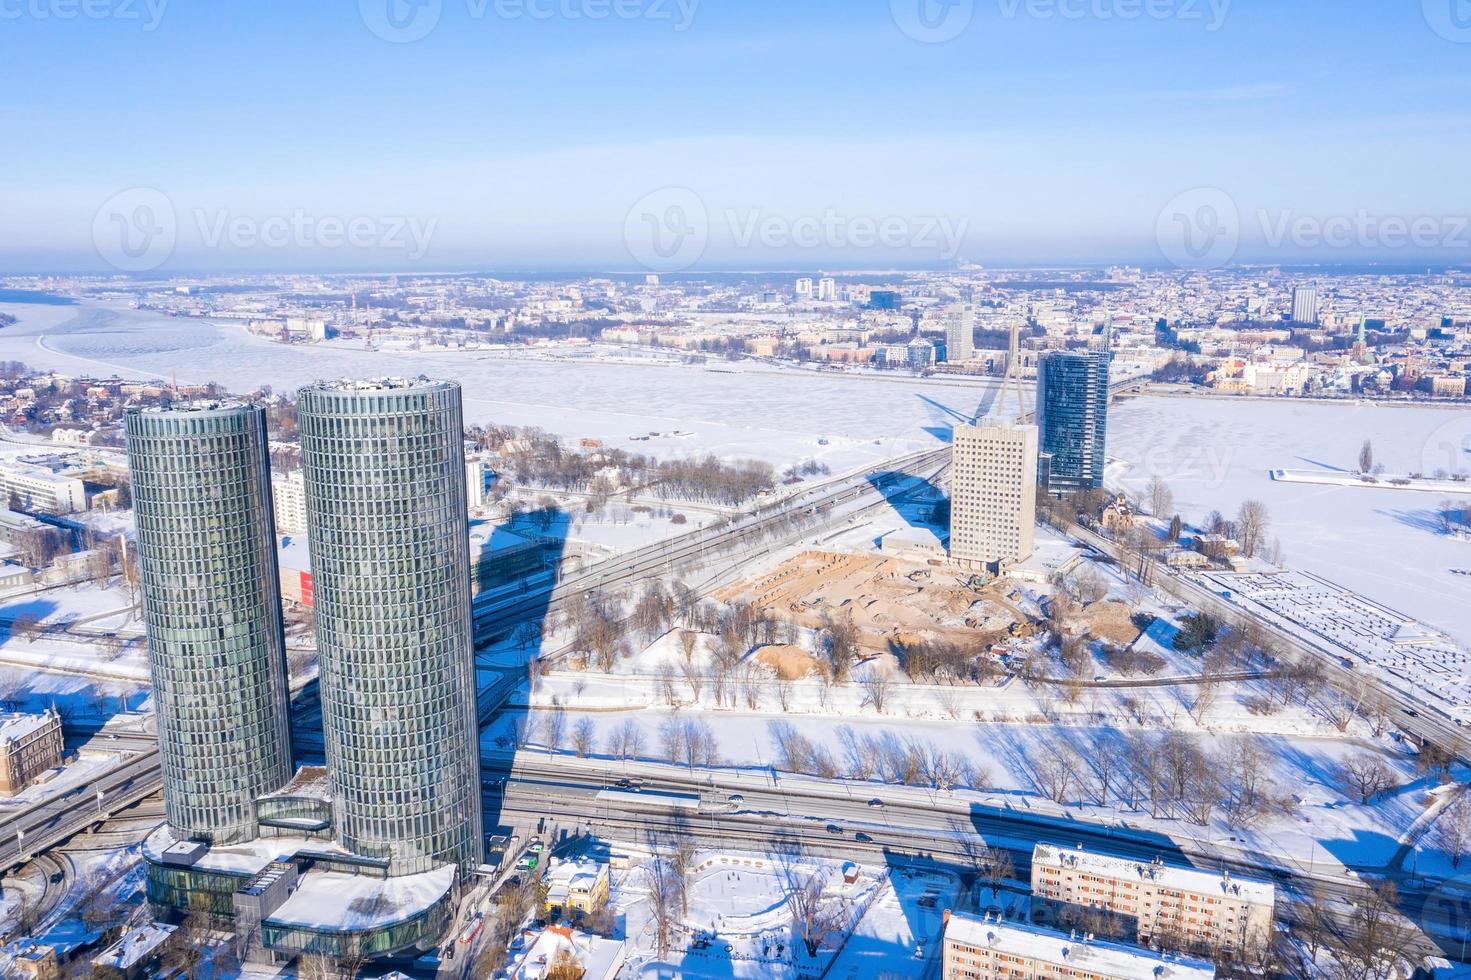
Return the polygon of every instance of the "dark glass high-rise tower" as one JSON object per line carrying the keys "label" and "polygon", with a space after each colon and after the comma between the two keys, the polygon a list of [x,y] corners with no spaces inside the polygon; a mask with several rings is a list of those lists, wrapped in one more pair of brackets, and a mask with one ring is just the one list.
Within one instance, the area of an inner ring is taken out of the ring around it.
{"label": "dark glass high-rise tower", "polygon": [[1037,422],[1040,432],[1040,454],[1039,486],[1056,493],[1095,488],[1103,486],[1109,391],[1109,367],[1111,355],[1108,351],[1054,351],[1043,354],[1039,362],[1037,406]]}
{"label": "dark glass high-rise tower", "polygon": [[280,787],[291,775],[287,680],[270,488],[265,412],[257,406],[200,402],[179,408],[130,410],[125,419],[151,675],[157,711],[166,819],[177,837],[228,845],[257,836],[255,798]]}
{"label": "dark glass high-rise tower", "polygon": [[387,860],[390,874],[411,874],[454,862],[466,873],[478,863],[481,826],[479,765],[468,563],[468,533],[461,393],[454,383],[392,379],[322,383],[302,389],[298,406],[312,568],[324,733],[336,828],[340,843],[355,854]]}

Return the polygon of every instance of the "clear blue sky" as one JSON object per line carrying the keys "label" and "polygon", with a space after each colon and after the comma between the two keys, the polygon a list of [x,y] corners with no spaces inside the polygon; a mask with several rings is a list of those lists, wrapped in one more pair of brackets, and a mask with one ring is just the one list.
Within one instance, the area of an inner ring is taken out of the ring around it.
{"label": "clear blue sky", "polygon": [[[922,44],[899,28],[906,0],[701,0],[684,30],[679,0],[441,0],[436,26],[417,42],[388,43],[366,26],[390,0],[169,0],[153,28],[149,0],[0,0],[0,112],[6,136],[0,178],[0,270],[103,268],[92,230],[100,205],[132,187],[157,188],[174,207],[178,242],[165,268],[411,266],[388,249],[211,245],[205,232],[224,218],[258,223],[275,215],[432,224],[432,238],[415,267],[632,267],[624,224],[633,203],[667,186],[690,189],[707,211],[706,266],[838,267],[926,261],[925,250],[853,247],[846,239],[854,217],[905,222],[923,240],[926,218],[965,223],[962,257],[986,262],[1159,261],[1157,218],[1176,194],[1201,186],[1222,188],[1242,213],[1241,260],[1286,255],[1259,239],[1260,215],[1320,218],[1366,214],[1448,221],[1441,257],[1465,260],[1468,231],[1455,238],[1454,219],[1471,211],[1471,38],[1432,28],[1420,0],[1233,0],[1220,23],[1208,0],[1062,0],[1074,17],[1041,0],[975,0],[968,26],[952,40]],[[833,214],[839,230],[812,247],[745,244],[733,232],[755,218],[780,226]],[[1373,232],[1344,247],[1298,249],[1324,261],[1422,256],[1384,245]],[[664,16],[573,18],[619,3]],[[55,15],[84,2],[114,17],[61,19]],[[1128,16],[1154,3],[1173,17]]]}

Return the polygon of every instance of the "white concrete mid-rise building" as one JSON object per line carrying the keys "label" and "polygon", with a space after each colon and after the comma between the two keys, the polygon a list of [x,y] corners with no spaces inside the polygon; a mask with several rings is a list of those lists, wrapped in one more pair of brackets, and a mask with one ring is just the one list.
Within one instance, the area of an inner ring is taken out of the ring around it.
{"label": "white concrete mid-rise building", "polygon": [[956,913],[949,913],[943,933],[942,980],[1213,980],[1216,971],[1210,963],[1106,941],[1079,932],[1065,933],[1029,925]]}
{"label": "white concrete mid-rise building", "polygon": [[1165,865],[1162,861],[1149,862],[1040,843],[1036,844],[1031,865],[1034,915],[1040,911],[1042,920],[1065,927],[1094,928],[1107,919],[1136,941],[1178,948],[1241,952],[1257,950],[1272,939],[1276,888],[1270,883],[1214,872]]}
{"label": "white concrete mid-rise building", "polygon": [[960,425],[953,429],[952,453],[953,457],[949,548],[952,560],[966,568],[997,570],[1006,564],[1026,560],[1034,551],[1038,446],[1038,428],[1028,425]]}
{"label": "white concrete mid-rise building", "polygon": [[300,470],[283,473],[273,473],[271,480],[276,535],[304,535],[307,531],[307,523],[304,481]]}

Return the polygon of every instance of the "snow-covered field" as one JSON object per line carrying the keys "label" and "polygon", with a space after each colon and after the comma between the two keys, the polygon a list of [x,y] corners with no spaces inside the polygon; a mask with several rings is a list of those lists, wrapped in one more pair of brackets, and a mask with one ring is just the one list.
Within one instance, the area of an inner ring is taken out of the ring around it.
{"label": "snow-covered field", "polygon": [[[720,978],[795,978],[817,976],[880,976],[887,970],[905,971],[905,963],[923,966],[911,958],[915,945],[934,941],[940,931],[940,909],[953,903],[959,884],[949,875],[896,872],[823,859],[778,857],[768,854],[711,851],[699,853],[689,895],[689,914],[673,929],[674,948],[663,959],[658,958],[645,869],[636,868],[620,876],[611,899],[624,915],[630,948],[628,976],[648,979],[677,976],[690,980],[716,980]],[[814,875],[822,877],[827,901],[840,906],[841,935],[832,935],[815,956],[808,956],[797,933],[786,896],[793,883]],[[855,879],[845,883],[844,870]]]}
{"label": "snow-covered field", "polygon": [[1109,429],[1110,483],[1140,494],[1157,474],[1173,489],[1176,509],[1188,520],[1201,521],[1213,509],[1232,517],[1243,500],[1257,498],[1267,505],[1271,519],[1270,537],[1280,538],[1286,565],[1320,575],[1449,633],[1463,643],[1471,642],[1471,578],[1451,570],[1471,567],[1471,543],[1443,534],[1435,518],[1437,496],[1390,490],[1273,481],[1269,471],[1287,468],[1345,472],[1356,468],[1360,447],[1367,438],[1387,472],[1434,472],[1438,469],[1471,469],[1471,412],[1432,408],[1171,397],[1148,397],[1120,402],[1113,411]]}

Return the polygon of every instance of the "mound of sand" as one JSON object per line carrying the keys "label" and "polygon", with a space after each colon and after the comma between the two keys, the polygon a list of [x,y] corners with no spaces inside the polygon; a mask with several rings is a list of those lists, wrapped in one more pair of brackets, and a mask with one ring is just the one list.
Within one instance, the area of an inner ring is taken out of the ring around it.
{"label": "mound of sand", "polygon": [[817,664],[813,657],[798,645],[768,645],[760,648],[755,654],[757,661],[771,669],[783,680],[798,680],[816,672]]}

